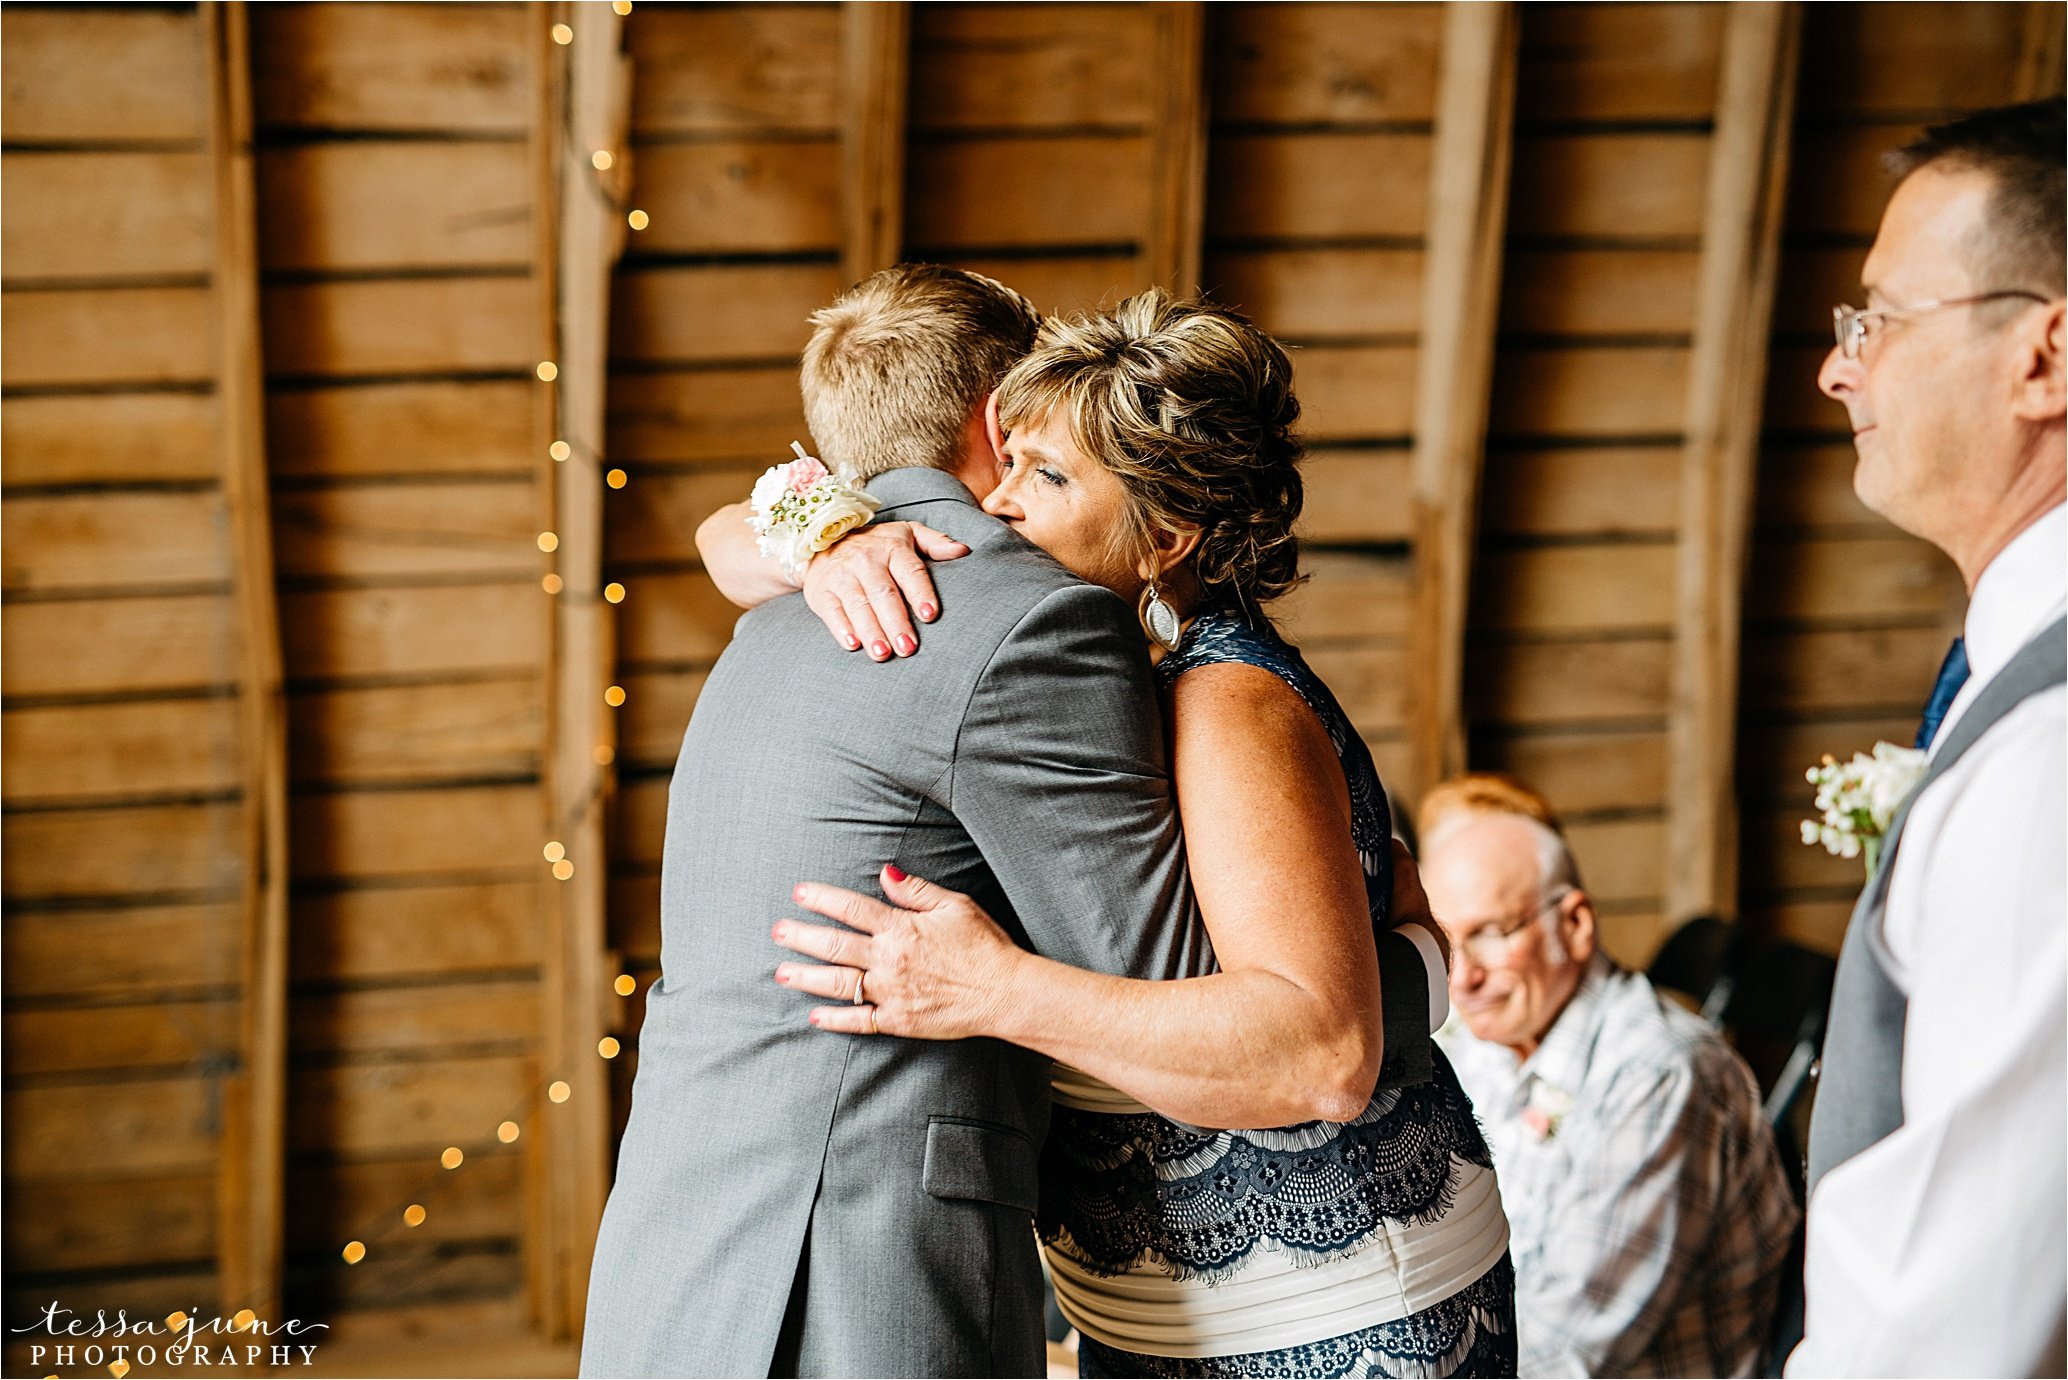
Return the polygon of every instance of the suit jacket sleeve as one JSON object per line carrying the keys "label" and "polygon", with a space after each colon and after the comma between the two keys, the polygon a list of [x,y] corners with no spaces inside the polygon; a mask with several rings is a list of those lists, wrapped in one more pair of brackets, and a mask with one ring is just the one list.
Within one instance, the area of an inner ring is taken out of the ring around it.
{"label": "suit jacket sleeve", "polygon": [[1192,900],[1172,795],[1159,706],[1139,632],[1123,602],[1104,589],[1079,585],[1048,594],[1006,637],[979,678],[963,717],[943,799],[983,854],[1035,951],[1077,967],[1138,978],[1176,978],[1211,972],[1209,948]]}

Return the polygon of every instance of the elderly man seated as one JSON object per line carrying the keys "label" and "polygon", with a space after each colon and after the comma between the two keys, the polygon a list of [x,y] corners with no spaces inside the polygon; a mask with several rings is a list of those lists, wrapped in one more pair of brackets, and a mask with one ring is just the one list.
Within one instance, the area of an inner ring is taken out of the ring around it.
{"label": "elderly man seated", "polygon": [[1705,1022],[1657,994],[1643,975],[1622,970],[1597,947],[1595,914],[1562,836],[1540,798],[1511,782],[1479,778],[1437,788],[1422,813],[1422,879],[1436,916],[1453,941],[1452,1023],[1440,1037],[1486,1129],[1511,1226],[1521,1375],[1752,1375],[1762,1358],[1797,1210],[1747,1066]]}

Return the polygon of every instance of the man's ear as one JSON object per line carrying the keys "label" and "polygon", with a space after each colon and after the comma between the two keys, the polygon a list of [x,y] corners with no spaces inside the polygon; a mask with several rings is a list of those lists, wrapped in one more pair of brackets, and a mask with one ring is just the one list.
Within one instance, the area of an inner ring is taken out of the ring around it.
{"label": "man's ear", "polygon": [[1004,433],[999,421],[998,394],[994,389],[986,398],[982,410],[985,437],[992,450],[994,460],[1002,467],[1004,459]]}
{"label": "man's ear", "polygon": [[2021,373],[2014,399],[2013,412],[2019,419],[2036,422],[2057,421],[2068,415],[2068,381],[2064,381],[2064,366],[2068,366],[2068,301],[2058,299],[2048,304],[2035,324],[2020,332],[2018,358]]}
{"label": "man's ear", "polygon": [[1560,934],[1569,955],[1575,963],[1584,964],[1590,961],[1597,948],[1598,939],[1595,914],[1589,897],[1582,891],[1575,891],[1562,903],[1559,922]]}

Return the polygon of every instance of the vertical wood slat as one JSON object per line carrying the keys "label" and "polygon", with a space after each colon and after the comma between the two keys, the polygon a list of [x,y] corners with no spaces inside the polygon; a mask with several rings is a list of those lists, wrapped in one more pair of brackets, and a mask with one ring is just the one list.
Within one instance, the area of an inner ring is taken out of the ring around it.
{"label": "vertical wood slat", "polygon": [[[590,1260],[609,1185],[610,1067],[598,1055],[613,999],[606,970],[607,843],[604,830],[616,733],[603,697],[615,664],[614,624],[603,596],[604,399],[611,270],[623,247],[627,225],[616,203],[625,185],[632,71],[620,18],[609,5],[562,4],[544,7],[573,29],[573,42],[561,48],[541,40],[540,104],[534,129],[540,160],[538,273],[544,348],[559,368],[555,382],[541,389],[536,449],[559,543],[554,564],[563,586],[550,603],[553,635],[545,679],[548,708],[543,777],[546,837],[562,842],[574,871],[567,881],[549,883],[542,1050],[546,1077],[570,1083],[568,1102],[547,1108],[539,1242],[547,1273],[539,1320],[547,1341],[562,1341],[578,1331],[586,1299]],[[597,149],[614,152],[613,172],[599,174],[590,157]],[[565,439],[572,453],[564,463],[549,459],[548,444]]]}
{"label": "vertical wood slat", "polygon": [[910,6],[903,0],[849,0],[842,6],[843,83],[840,132],[842,168],[842,272],[849,284],[897,262],[902,252],[905,142],[909,82]]}
{"label": "vertical wood slat", "polygon": [[1412,771],[1416,796],[1465,766],[1464,723],[1461,689],[1470,565],[1491,390],[1512,149],[1519,20],[1512,3],[1446,5],[1426,234],[1421,343],[1415,408],[1413,589],[1409,634]]}
{"label": "vertical wood slat", "polygon": [[2031,0],[2026,6],[2014,89],[2017,100],[2026,101],[2061,94],[2064,83],[2064,61],[2068,61],[2068,54],[2064,54],[2064,11],[2068,11],[2058,0]]}
{"label": "vertical wood slat", "polygon": [[1150,218],[1144,249],[1147,280],[1182,296],[1198,292],[1202,269],[1208,126],[1206,6],[1198,0],[1174,0],[1156,7],[1159,43],[1157,117],[1152,136]]}
{"label": "vertical wood slat", "polygon": [[283,1245],[286,1049],[288,829],[285,703],[265,449],[248,17],[243,0],[201,6],[209,72],[209,152],[214,205],[213,293],[218,320],[217,396],[221,419],[222,484],[231,527],[236,611],[240,634],[239,701],[245,854],[239,967],[242,993],[239,1066],[222,1078],[222,1140],[217,1195],[220,1282],[226,1314],[247,1306],[268,1319],[280,1301]]}
{"label": "vertical wood slat", "polygon": [[1798,5],[1761,0],[1728,7],[1710,166],[1682,458],[1672,691],[1668,723],[1667,912],[1669,924],[1701,912],[1734,912],[1737,898],[1737,822],[1734,777],[1741,613],[1775,286],[1779,262],[1801,17]]}

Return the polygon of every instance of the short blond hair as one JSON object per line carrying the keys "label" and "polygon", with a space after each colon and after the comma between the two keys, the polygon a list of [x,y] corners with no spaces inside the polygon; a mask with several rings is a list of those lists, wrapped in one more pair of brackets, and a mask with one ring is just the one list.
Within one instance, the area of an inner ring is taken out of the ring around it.
{"label": "short blond hair", "polygon": [[1025,297],[989,277],[939,265],[901,264],[870,275],[809,318],[814,329],[802,355],[801,385],[806,420],[820,456],[828,465],[864,479],[897,468],[919,466],[953,470],[958,462],[964,426],[1002,377],[1031,347],[1041,318]]}
{"label": "short blond hair", "polygon": [[1563,828],[1546,798],[1511,775],[1491,772],[1472,772],[1443,781],[1431,789],[1420,804],[1416,822],[1418,835],[1426,848],[1433,831],[1450,816],[1468,813],[1504,813],[1524,816],[1560,834]]}
{"label": "short blond hair", "polygon": [[1057,414],[1066,419],[1075,446],[1118,477],[1129,499],[1125,526],[1115,541],[1145,548],[1153,528],[1200,531],[1192,568],[1208,600],[1229,594],[1254,611],[1301,581],[1294,529],[1304,501],[1291,360],[1282,346],[1240,314],[1205,301],[1176,298],[1154,287],[1103,313],[1045,321],[1033,351],[999,385],[999,421],[1007,430]]}

